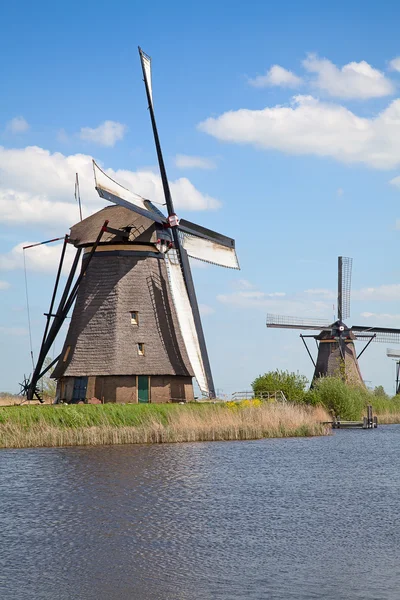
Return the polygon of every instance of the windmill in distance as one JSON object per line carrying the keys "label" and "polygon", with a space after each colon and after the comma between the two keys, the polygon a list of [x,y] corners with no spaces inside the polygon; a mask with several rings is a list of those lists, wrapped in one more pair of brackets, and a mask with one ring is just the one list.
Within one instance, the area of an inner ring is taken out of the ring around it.
{"label": "windmill in distance", "polygon": [[[299,334],[315,368],[311,386],[317,378],[328,376],[339,376],[348,383],[365,387],[358,361],[371,342],[400,343],[400,329],[392,328],[362,326],[356,325],[348,326],[344,321],[350,318],[351,281],[352,265],[352,258],[339,256],[338,261],[338,290],[337,303],[338,311],[337,320],[332,323],[318,319],[307,319],[278,315],[268,314],[266,324],[268,328],[295,329],[315,331],[321,332],[314,334]],[[315,338],[319,352],[315,361],[306,342],[306,338]],[[357,339],[366,343],[364,347],[357,355],[354,343]]]}
{"label": "windmill in distance", "polygon": [[386,355],[391,358],[395,360],[396,366],[395,392],[395,395],[398,395],[400,392],[400,350],[392,349],[387,348]]}

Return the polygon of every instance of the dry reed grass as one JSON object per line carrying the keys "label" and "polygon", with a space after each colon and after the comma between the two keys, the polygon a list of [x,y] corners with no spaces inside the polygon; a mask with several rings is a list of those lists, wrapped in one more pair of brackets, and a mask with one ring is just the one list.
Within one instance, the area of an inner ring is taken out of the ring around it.
{"label": "dry reed grass", "polygon": [[[21,402],[25,399],[23,398],[25,397],[21,396],[9,395],[11,396],[0,396],[0,406],[12,406],[21,405]],[[44,404],[52,404],[54,399],[52,398],[44,398]],[[35,401],[30,401],[29,404],[32,405],[37,405],[42,404],[37,400]]]}
{"label": "dry reed grass", "polygon": [[378,424],[400,424],[400,412],[396,412],[384,411],[378,413]]}
{"label": "dry reed grass", "polygon": [[[37,419],[28,425],[21,419],[18,423],[18,418],[11,418],[0,423],[0,447],[7,448],[38,447],[58,447],[62,446],[161,443],[207,441],[250,440],[271,437],[284,437],[326,435],[330,433],[330,428],[321,423],[329,419],[325,409],[286,404],[263,403],[259,405],[254,405],[231,408],[222,405],[190,406],[173,406],[171,410],[153,411],[141,411],[141,417],[135,426],[127,426],[123,424],[107,423],[104,418],[101,425],[89,426],[62,426]],[[54,407],[55,411],[63,410],[68,411],[70,407]],[[89,408],[101,411],[102,405]],[[136,406],[129,405],[126,410],[135,410]],[[78,410],[83,411],[88,407],[82,405]],[[24,411],[24,407],[9,410]]]}

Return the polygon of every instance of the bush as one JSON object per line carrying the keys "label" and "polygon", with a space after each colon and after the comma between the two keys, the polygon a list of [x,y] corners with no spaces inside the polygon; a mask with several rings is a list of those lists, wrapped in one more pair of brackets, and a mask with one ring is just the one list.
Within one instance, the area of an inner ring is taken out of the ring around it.
{"label": "bush", "polygon": [[324,377],[315,381],[313,388],[306,397],[312,396],[314,404],[320,403],[337,416],[344,420],[360,420],[365,413],[366,406],[373,403],[373,399],[372,394],[365,389],[359,386],[352,386],[345,383],[340,377]]}
{"label": "bush", "polygon": [[295,402],[304,402],[306,395],[306,388],[308,384],[308,381],[306,377],[298,373],[276,370],[275,371],[271,371],[259,376],[253,381],[252,386],[255,397],[261,397],[268,392],[275,392],[281,390],[285,395],[288,401]]}
{"label": "bush", "polygon": [[387,393],[385,391],[382,385],[378,386],[376,386],[373,391],[373,395],[377,397],[378,398],[389,399],[389,397]]}

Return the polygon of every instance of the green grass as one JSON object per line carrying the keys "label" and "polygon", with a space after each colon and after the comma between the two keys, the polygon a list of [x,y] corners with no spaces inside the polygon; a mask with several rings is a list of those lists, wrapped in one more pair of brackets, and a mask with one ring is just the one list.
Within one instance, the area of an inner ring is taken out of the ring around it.
{"label": "green grass", "polygon": [[327,433],[327,428],[320,424],[327,417],[319,408],[245,401],[238,405],[218,404],[189,404],[185,405],[167,404],[156,405],[112,404],[96,405],[24,406],[0,407],[0,447],[25,447],[135,443],[253,439],[265,437],[278,437],[320,435]]}

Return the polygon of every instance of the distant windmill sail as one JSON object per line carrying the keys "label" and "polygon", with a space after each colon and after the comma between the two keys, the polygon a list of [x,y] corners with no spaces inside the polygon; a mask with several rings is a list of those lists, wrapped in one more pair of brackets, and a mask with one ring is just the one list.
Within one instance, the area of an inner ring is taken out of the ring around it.
{"label": "distant windmill sail", "polygon": [[339,256],[338,259],[338,320],[344,320],[350,318],[350,303],[351,285],[352,263],[352,258]]}

